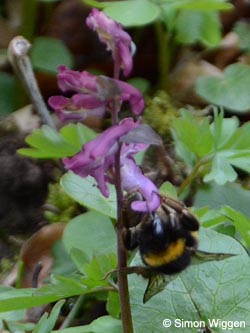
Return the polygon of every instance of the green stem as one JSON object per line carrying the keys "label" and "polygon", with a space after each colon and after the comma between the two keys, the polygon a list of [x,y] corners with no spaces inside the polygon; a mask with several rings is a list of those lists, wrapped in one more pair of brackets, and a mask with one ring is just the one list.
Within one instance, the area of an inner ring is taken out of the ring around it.
{"label": "green stem", "polygon": [[35,32],[36,22],[38,10],[38,1],[36,0],[23,0],[22,15],[22,25],[21,34],[25,37],[30,40],[34,40],[33,39]]}
{"label": "green stem", "polygon": [[16,283],[15,287],[18,289],[21,288],[23,274],[24,268],[24,262],[21,260],[19,260],[17,266],[18,264],[17,269],[17,276]]}
{"label": "green stem", "polygon": [[159,20],[155,24],[155,29],[157,38],[158,52],[158,67],[159,85],[161,89],[167,89],[168,85],[169,68],[170,64],[170,48],[168,44],[169,40],[169,35],[163,25]]}
{"label": "green stem", "polygon": [[188,186],[190,186],[193,181],[197,176],[199,172],[199,168],[204,164],[200,161],[198,162],[197,162],[192,171],[188,176],[182,183],[177,192],[179,197],[184,191],[185,191]]}

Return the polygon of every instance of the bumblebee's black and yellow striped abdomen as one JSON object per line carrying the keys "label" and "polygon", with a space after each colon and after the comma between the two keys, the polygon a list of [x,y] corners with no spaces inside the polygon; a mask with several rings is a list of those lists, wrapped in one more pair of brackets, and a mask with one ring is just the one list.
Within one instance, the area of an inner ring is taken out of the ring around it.
{"label": "bumblebee's black and yellow striped abdomen", "polygon": [[183,239],[178,239],[177,241],[172,243],[162,251],[157,253],[152,253],[144,254],[143,259],[144,263],[149,266],[154,267],[160,267],[168,264],[179,259],[182,256],[185,249],[185,240]]}

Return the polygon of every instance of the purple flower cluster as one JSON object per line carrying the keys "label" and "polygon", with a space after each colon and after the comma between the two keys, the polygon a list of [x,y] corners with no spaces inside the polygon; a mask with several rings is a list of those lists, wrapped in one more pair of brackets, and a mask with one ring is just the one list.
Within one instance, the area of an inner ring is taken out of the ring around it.
{"label": "purple flower cluster", "polygon": [[[109,197],[108,183],[115,184],[115,159],[119,151],[120,155],[120,172],[122,189],[127,192],[140,192],[144,200],[132,202],[132,209],[143,212],[156,211],[160,204],[160,198],[156,187],[151,180],[146,177],[135,161],[134,154],[147,149],[148,145],[143,143],[126,143],[121,139],[142,123],[139,118],[136,122],[131,118],[124,118],[119,124],[114,124],[103,132],[95,139],[85,144],[80,152],[71,158],[65,158],[63,162],[66,168],[83,177],[91,176],[95,178],[100,191],[105,197]],[[132,112],[135,116],[141,115],[144,108],[144,102],[141,93],[131,85],[117,79],[113,79],[103,76],[95,76],[85,71],[81,72],[71,70],[61,65],[58,70],[58,84],[62,92],[69,92],[73,93],[72,97],[54,96],[49,99],[49,103],[62,121],[75,121],[82,120],[90,114],[102,115],[107,111],[118,113],[123,102],[128,102]],[[87,19],[87,25],[98,33],[100,40],[107,45],[107,49],[112,51],[114,62],[123,70],[125,75],[129,75],[132,69],[133,43],[129,35],[123,31],[121,25],[94,8]]]}
{"label": "purple flower cluster", "polygon": [[91,74],[86,71],[80,72],[69,69],[65,66],[62,65],[58,67],[58,85],[62,92],[71,92],[75,93],[70,99],[62,96],[53,96],[49,98],[49,104],[56,112],[59,118],[62,122],[69,121],[78,121],[83,120],[88,117],[89,114],[102,116],[107,110],[112,109],[112,104],[114,101],[119,102],[120,106],[124,102],[128,102],[130,105],[132,113],[137,116],[143,112],[144,106],[144,101],[141,93],[131,85],[122,81],[102,76],[96,76]]}
{"label": "purple flower cluster", "polygon": [[101,12],[94,8],[91,13],[88,17],[86,21],[87,26],[91,29],[97,32],[100,41],[107,45],[107,50],[111,50],[114,62],[119,64],[119,66],[123,71],[124,75],[127,76],[131,73],[133,65],[132,57],[135,49],[135,46],[130,37],[128,33],[123,30],[121,25],[105,15],[105,13]]}
{"label": "purple flower cluster", "polygon": [[[125,118],[117,125],[112,126],[99,135],[97,138],[85,144],[81,152],[71,158],[65,158],[63,161],[66,168],[83,177],[87,177],[89,175],[96,179],[99,189],[105,197],[109,197],[109,191],[106,183],[114,183],[114,161],[115,155],[119,148],[119,140],[126,134],[134,128],[140,125],[140,121],[134,122],[133,118]],[[129,144],[123,143],[121,147],[120,163],[121,167],[122,188],[128,192],[140,192],[145,200],[146,201],[136,201],[132,203],[132,208],[135,210],[145,212],[150,211],[154,211],[159,207],[160,201],[157,189],[153,182],[143,175],[141,169],[137,166],[133,156],[134,155],[139,152],[146,149],[148,145],[139,143]]]}

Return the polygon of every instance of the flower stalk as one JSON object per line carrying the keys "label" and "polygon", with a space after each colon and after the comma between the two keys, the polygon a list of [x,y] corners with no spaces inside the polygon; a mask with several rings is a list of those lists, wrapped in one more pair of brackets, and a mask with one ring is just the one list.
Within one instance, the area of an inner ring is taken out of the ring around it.
{"label": "flower stalk", "polygon": [[85,71],[78,72],[61,65],[58,70],[58,85],[63,92],[73,93],[72,97],[56,96],[50,97],[49,103],[62,121],[76,121],[85,119],[90,114],[104,115],[107,111],[111,113],[112,125],[91,141],[84,144],[81,151],[74,156],[63,160],[65,168],[83,177],[91,176],[95,178],[97,185],[103,196],[108,197],[109,193],[108,183],[115,185],[117,200],[117,218],[116,229],[117,233],[118,281],[118,289],[120,300],[121,317],[123,329],[123,333],[133,333],[133,328],[127,275],[126,271],[127,265],[127,254],[123,242],[123,231],[127,226],[127,222],[123,220],[123,213],[124,192],[130,193],[137,192],[141,194],[139,199],[132,202],[131,206],[133,210],[146,213],[156,211],[160,205],[160,198],[156,186],[143,173],[141,169],[136,163],[134,155],[148,148],[154,137],[141,123],[140,117],[136,121],[131,117],[119,119],[119,114],[123,102],[128,102],[133,115],[139,117],[144,109],[144,101],[141,93],[134,87],[119,79],[121,72],[126,78],[130,73],[133,66],[132,60],[134,45],[130,37],[119,24],[96,9],[93,9],[86,21],[89,28],[97,32],[100,41],[106,44],[107,50],[111,52],[114,63],[113,79],[105,76],[96,76]]}
{"label": "flower stalk", "polygon": [[8,49],[8,56],[11,63],[14,69],[19,77],[27,92],[37,112],[40,116],[43,123],[49,126],[54,129],[56,129],[55,125],[51,116],[45,104],[38,86],[31,63],[28,53],[31,47],[31,45],[28,40],[21,36],[17,36],[11,40]]}
{"label": "flower stalk", "polygon": [[121,144],[115,156],[115,184],[117,200],[117,222],[116,226],[117,236],[117,243],[118,275],[118,286],[120,301],[121,317],[123,328],[124,333],[133,333],[133,327],[131,311],[129,291],[127,274],[122,271],[122,268],[127,267],[127,256],[126,251],[123,245],[122,233],[124,226],[123,216],[122,212],[123,198],[123,193],[121,183],[120,162]]}

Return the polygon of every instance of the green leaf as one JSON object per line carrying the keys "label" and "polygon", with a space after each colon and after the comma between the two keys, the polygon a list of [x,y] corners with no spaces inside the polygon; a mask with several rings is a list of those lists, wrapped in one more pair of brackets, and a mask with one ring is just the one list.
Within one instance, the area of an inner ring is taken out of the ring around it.
{"label": "green leaf", "polygon": [[56,323],[61,309],[65,301],[63,299],[55,304],[51,312],[49,316],[48,313],[44,313],[37,324],[32,332],[33,333],[50,333],[51,331],[54,327]]}
{"label": "green leaf", "polygon": [[91,324],[79,327],[68,328],[54,331],[51,332],[53,333],[107,333],[122,333],[122,326],[121,321],[117,319],[110,316],[102,316],[92,322]]}
{"label": "green leaf", "polygon": [[226,205],[242,213],[246,216],[250,216],[250,204],[249,206],[250,198],[250,191],[243,188],[240,184],[234,183],[228,183],[223,186],[219,186],[219,185],[215,183],[211,183],[211,184],[200,187],[196,194],[194,198],[194,207],[208,207],[211,209],[218,209]]}
{"label": "green leaf", "polygon": [[111,282],[112,284],[111,276],[108,276],[105,280],[104,278],[108,272],[112,271],[113,270],[117,267],[117,261],[116,254],[114,253],[109,253],[111,254],[106,254],[95,256],[93,258],[89,263],[85,263],[84,266],[84,271],[86,276],[82,279],[82,282],[89,287],[92,288],[103,286],[109,286]]}
{"label": "green leaf", "polygon": [[122,333],[122,328],[121,321],[110,316],[104,316],[99,318],[94,321],[89,325],[88,325],[90,332],[97,333],[102,333],[106,332],[113,333]]}
{"label": "green leaf", "polygon": [[213,230],[214,230],[225,235],[232,236],[230,237],[236,238],[236,230],[235,226],[228,224],[219,224],[221,225],[217,225]]}
{"label": "green leaf", "polygon": [[241,236],[245,243],[248,248],[250,247],[250,219],[246,218],[243,214],[234,209],[229,206],[225,206],[222,210],[222,214],[224,213],[229,220],[233,223],[236,229]]}
{"label": "green leaf", "polygon": [[118,292],[112,291],[108,293],[108,297],[107,302],[106,309],[109,314],[113,316],[111,317],[119,318],[120,312],[120,303],[119,296]]}
{"label": "green leaf", "polygon": [[108,187],[111,195],[107,198],[103,196],[97,187],[95,180],[91,177],[83,178],[71,172],[66,173],[61,179],[61,184],[65,192],[72,198],[82,205],[95,211],[99,212],[104,215],[115,219],[117,215],[116,214],[116,196],[114,186],[109,185]]}
{"label": "green leaf", "polygon": [[249,51],[250,51],[250,24],[246,22],[240,21],[238,21],[235,25],[233,29],[234,32],[236,32],[239,38],[239,46],[242,50]]}
{"label": "green leaf", "polygon": [[178,199],[178,197],[176,189],[173,185],[173,184],[167,181],[165,182],[161,185],[161,186],[159,190],[161,195],[168,196],[174,199]]}
{"label": "green leaf", "polygon": [[94,0],[82,0],[82,1],[91,7],[99,8],[101,9],[105,6],[102,1],[102,3],[101,3],[97,0],[98,1]]}
{"label": "green leaf", "polygon": [[249,145],[250,133],[250,122],[246,122],[239,128],[238,128],[237,132],[233,133],[235,134],[231,136],[230,140],[227,145],[226,148],[230,147],[230,148],[238,150],[243,150],[244,152],[244,149],[249,150],[250,144]]}
{"label": "green leaf", "polygon": [[[201,208],[197,208],[193,209],[194,211],[195,217],[196,215],[199,221],[200,221],[201,225],[208,228],[209,227],[213,227],[223,223],[224,221],[225,223],[225,218],[221,213],[220,209],[215,210],[210,208],[209,207],[208,205]],[[233,235],[230,236],[234,236],[234,233]]]}
{"label": "green leaf", "polygon": [[185,0],[177,0],[175,1],[178,8],[204,11],[227,10],[233,9],[233,5],[229,3],[225,3],[227,2],[223,0]]}
{"label": "green leaf", "polygon": [[[180,274],[178,274],[176,279],[170,282],[165,290],[151,299],[145,304],[141,303],[146,285],[146,281],[137,275],[129,276],[129,280],[134,330],[135,333],[159,333],[163,332],[162,323],[163,319],[167,318],[171,320],[173,324],[170,329],[170,333],[180,333],[180,328],[174,325],[176,319],[179,318],[190,321],[199,321],[203,320],[207,323],[209,318],[218,318],[228,321],[244,320],[246,323],[246,332],[249,332],[250,322],[250,295],[245,291],[250,289],[250,259],[242,246],[233,239],[210,230],[202,229],[200,233],[200,248],[205,251],[238,254],[238,255],[218,262],[214,261],[190,267]],[[197,333],[197,328],[181,329],[188,333]],[[226,331],[220,328],[216,331],[221,333]],[[234,332],[243,333],[242,329],[238,331],[235,327]]]}
{"label": "green leaf", "polygon": [[217,153],[213,159],[212,164],[212,168],[210,172],[211,173],[206,174],[204,178],[205,183],[206,182],[215,181],[218,185],[223,185],[227,182],[232,182],[236,180],[237,178],[237,174],[226,158],[224,158],[221,154]]}
{"label": "green leaf", "polygon": [[[230,118],[223,118],[224,113],[220,112],[219,114],[215,114],[214,122],[211,125],[211,131],[214,137],[214,141],[215,149],[218,150],[223,148],[230,147],[230,144],[229,142],[238,129],[239,125],[239,121],[238,118],[234,117]],[[228,142],[229,144],[227,147]]]}
{"label": "green leaf", "polygon": [[58,276],[58,277],[52,279],[52,284],[43,286],[43,287],[35,289],[33,288],[20,289],[10,288],[3,290],[0,294],[0,312],[4,312],[9,311],[34,307],[54,302],[67,297],[79,295],[89,292],[89,289],[79,281],[73,278],[68,278]]}
{"label": "green leaf", "polygon": [[40,129],[34,130],[31,134],[27,136],[25,141],[33,148],[24,148],[17,150],[21,154],[29,157],[40,158],[62,158],[68,156],[72,156],[81,150],[83,144],[84,144],[92,139],[96,136],[95,132],[91,130],[83,124],[77,123],[79,124],[69,124],[61,128],[59,133],[53,129],[46,125],[42,126]]}
{"label": "green leaf", "polygon": [[213,140],[213,136],[212,136],[208,119],[199,119],[201,120],[196,119],[190,115],[186,111],[182,113],[183,117],[181,118],[175,118],[172,123],[173,125],[174,136],[176,141],[180,142],[185,145],[188,150],[196,154],[200,158],[209,154],[212,150],[214,144]]}
{"label": "green leaf", "polygon": [[172,130],[177,153],[186,163],[188,167],[193,169],[193,177],[204,177],[204,181],[208,182],[215,181],[219,184],[222,185],[228,182],[236,181],[238,175],[234,169],[236,167],[246,172],[250,172],[250,123],[246,123],[239,128],[239,120],[235,117],[228,119],[223,118],[223,112],[219,113],[215,112],[214,117],[214,122],[209,125],[207,117],[204,119],[196,117],[185,111],[182,111],[182,118],[177,118],[173,120],[173,128]]}
{"label": "green leaf", "polygon": [[36,149],[29,149],[24,148],[19,150],[20,154],[32,157],[43,158],[60,158],[66,156],[72,156],[77,152],[77,148],[68,143],[62,136],[53,129],[46,125],[45,125],[40,129],[38,129],[28,136],[27,136],[25,141],[30,145]]}
{"label": "green leaf", "polygon": [[225,107],[228,111],[232,111],[236,113],[244,113],[250,110],[250,96],[248,88],[250,84],[250,66],[242,64],[237,63],[231,65],[226,68],[222,78],[214,77],[202,77],[197,80],[196,87],[196,93],[210,103]]}
{"label": "green leaf", "polygon": [[17,311],[4,312],[0,313],[0,330],[2,331],[4,326],[2,325],[4,325],[3,321],[8,323],[8,326],[12,327],[13,326],[18,323],[16,322],[19,321],[23,321],[25,318],[25,311],[23,310],[15,310]]}
{"label": "green leaf", "polygon": [[71,253],[71,249],[78,249],[85,253],[90,261],[93,256],[97,256],[101,254],[108,254],[116,252],[116,234],[113,226],[111,220],[103,215],[99,214],[95,212],[88,212],[73,219],[66,227],[63,237],[63,242],[68,253]]}
{"label": "green leaf", "polygon": [[75,146],[80,150],[82,147],[82,145],[96,138],[97,134],[97,133],[88,127],[83,124],[79,123],[74,124],[70,123],[60,129],[60,133],[65,140],[71,144]]}
{"label": "green leaf", "polygon": [[34,68],[41,71],[48,72],[56,74],[57,72],[57,67],[59,64],[63,64],[69,67],[73,67],[73,59],[71,54],[67,48],[63,43],[63,42],[59,40],[54,38],[44,37],[37,37],[34,42],[32,46],[31,53],[31,60]]}
{"label": "green leaf", "polygon": [[84,264],[89,262],[89,257],[81,250],[77,248],[72,248],[70,251],[70,256],[72,260],[75,264],[75,265],[80,273],[85,274],[84,265]]}
{"label": "green leaf", "polygon": [[51,273],[55,275],[59,275],[68,276],[74,272],[75,272],[75,266],[70,256],[66,251],[64,246],[62,240],[59,240],[53,245],[52,252],[54,260],[53,266],[51,272]]}
{"label": "green leaf", "polygon": [[143,95],[149,92],[150,88],[150,84],[149,80],[146,79],[142,77],[134,77],[130,79],[127,82],[133,86],[140,91]]}
{"label": "green leaf", "polygon": [[104,10],[107,15],[111,17],[118,22],[127,27],[136,26],[140,26],[148,24],[154,21],[159,17],[160,13],[160,7],[155,4],[149,0],[129,0],[125,1],[104,2]]}
{"label": "green leaf", "polygon": [[213,12],[203,12],[188,10],[182,10],[177,17],[176,23],[177,37],[176,37],[179,42],[184,43],[191,44],[196,42],[200,42],[209,47],[214,47],[219,44],[221,39],[220,22],[219,18],[217,13]]}

